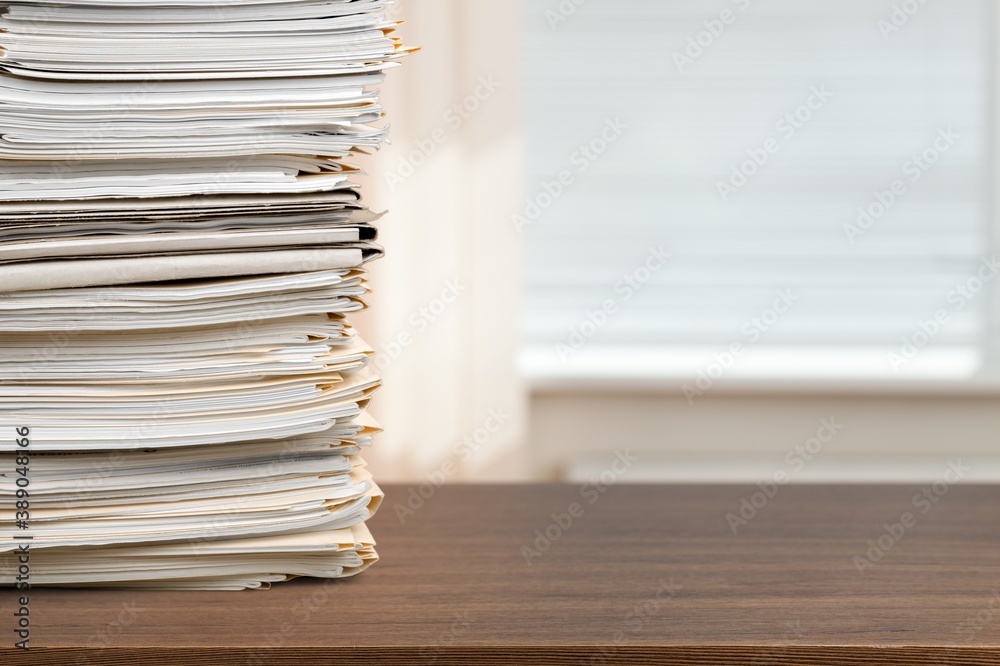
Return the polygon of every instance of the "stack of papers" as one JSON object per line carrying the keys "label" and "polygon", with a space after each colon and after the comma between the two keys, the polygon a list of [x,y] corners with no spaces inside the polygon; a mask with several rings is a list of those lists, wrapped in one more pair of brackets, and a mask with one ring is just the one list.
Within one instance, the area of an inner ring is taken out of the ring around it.
{"label": "stack of papers", "polygon": [[[376,87],[407,50],[401,46],[383,0],[27,0],[6,4],[0,17],[0,403],[0,555],[31,548],[31,585],[145,587],[163,589],[238,589],[262,587],[296,576],[339,577],[359,573],[378,558],[366,522],[383,498],[359,455],[380,429],[365,410],[380,380],[368,366],[372,350],[350,325],[351,314],[367,307],[366,263],[380,256],[375,224],[379,218],[362,204],[351,156],[378,147],[387,137]],[[16,567],[0,568],[0,584],[15,585]]]}

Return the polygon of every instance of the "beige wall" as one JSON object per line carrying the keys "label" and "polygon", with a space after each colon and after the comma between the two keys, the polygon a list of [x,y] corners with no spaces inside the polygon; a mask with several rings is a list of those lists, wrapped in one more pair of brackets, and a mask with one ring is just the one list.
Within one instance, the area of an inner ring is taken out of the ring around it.
{"label": "beige wall", "polygon": [[[708,395],[692,406],[678,393],[554,391],[534,393],[531,403],[529,448],[540,478],[573,479],[601,469],[619,449],[630,448],[641,458],[628,478],[636,481],[671,480],[757,481],[781,469],[793,471],[792,481],[934,480],[946,469],[948,459],[959,458],[974,466],[965,480],[1000,481],[1000,398],[987,396],[779,394],[728,393]],[[802,465],[790,465],[785,458],[817,434],[822,419],[834,417],[841,428]]]}

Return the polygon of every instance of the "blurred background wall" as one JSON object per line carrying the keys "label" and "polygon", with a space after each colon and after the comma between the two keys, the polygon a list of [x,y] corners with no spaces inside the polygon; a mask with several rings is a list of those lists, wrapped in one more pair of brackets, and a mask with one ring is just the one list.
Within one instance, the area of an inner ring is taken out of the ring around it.
{"label": "blurred background wall", "polygon": [[784,471],[792,481],[935,480],[958,458],[969,468],[964,480],[1000,480],[1000,381],[995,212],[997,9],[989,0],[922,3],[917,0],[671,0],[527,0],[499,3],[471,0],[410,0],[392,10],[408,42],[423,47],[383,86],[393,143],[365,162],[373,208],[390,210],[380,226],[388,257],[371,267],[378,305],[360,324],[386,380],[372,408],[386,429],[373,450],[370,463],[384,480],[583,480],[600,473],[625,451],[635,459],[623,480],[759,481]]}

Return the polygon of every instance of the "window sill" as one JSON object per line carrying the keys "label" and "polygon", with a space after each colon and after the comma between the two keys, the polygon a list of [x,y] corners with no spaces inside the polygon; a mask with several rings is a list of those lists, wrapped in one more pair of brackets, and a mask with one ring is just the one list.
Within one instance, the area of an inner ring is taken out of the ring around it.
{"label": "window sill", "polygon": [[521,348],[518,358],[519,370],[530,390],[537,392],[570,391],[593,392],[631,390],[642,391],[683,392],[686,388],[709,392],[800,392],[866,394],[949,394],[1000,395],[1000,374],[985,372],[982,349],[972,346],[937,347],[922,349],[910,359],[902,359],[897,348],[861,347],[760,347],[748,349],[738,356],[721,352],[718,347],[597,346],[580,349],[567,358],[560,358],[552,346],[529,346]]}

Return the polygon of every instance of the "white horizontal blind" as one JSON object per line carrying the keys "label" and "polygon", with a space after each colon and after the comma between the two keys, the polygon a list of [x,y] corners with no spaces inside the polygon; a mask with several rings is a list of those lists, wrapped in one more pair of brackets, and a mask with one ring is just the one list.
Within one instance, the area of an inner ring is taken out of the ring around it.
{"label": "white horizontal blind", "polygon": [[[586,343],[571,359],[592,358],[596,350],[704,347],[723,349],[735,342],[772,349],[895,350],[941,309],[949,315],[927,347],[981,350],[987,337],[992,285],[961,297],[961,288],[993,252],[991,212],[994,10],[988,0],[933,2],[890,0],[670,0],[523,0],[522,77],[526,159],[524,207],[512,217],[525,242],[523,338],[528,357],[544,364],[557,359],[557,344]],[[661,245],[672,255],[645,283],[623,287],[623,276],[646,277],[642,266]],[[768,311],[780,291],[790,292],[794,304],[776,318]],[[604,322],[599,312],[609,300],[614,306]],[[871,210],[871,221],[859,217],[858,208]]]}

